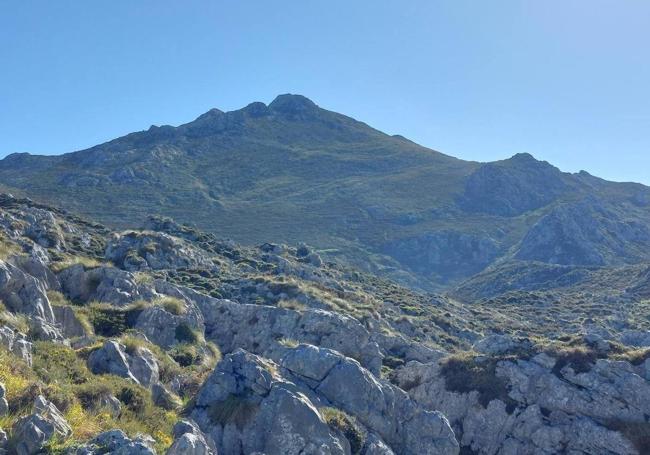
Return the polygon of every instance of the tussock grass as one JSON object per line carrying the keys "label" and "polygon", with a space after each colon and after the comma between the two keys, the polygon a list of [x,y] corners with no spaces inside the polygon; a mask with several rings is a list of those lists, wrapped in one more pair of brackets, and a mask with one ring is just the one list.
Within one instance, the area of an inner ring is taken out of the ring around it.
{"label": "tussock grass", "polygon": [[[73,438],[68,441],[52,441],[48,453],[57,453],[74,444],[87,441],[101,432],[116,428],[122,429],[131,437],[141,434],[150,434],[156,441],[156,448],[163,452],[172,443],[171,430],[178,417],[176,413],[162,410],[154,405],[148,390],[126,379],[110,375],[94,375],[89,371],[83,358],[79,353],[68,347],[48,342],[38,342],[34,344],[33,368],[0,347],[0,382],[5,383],[10,409],[9,415],[0,418],[0,427],[10,429],[18,418],[31,412],[33,401],[37,395],[42,394],[57,406],[73,429]],[[122,403],[122,413],[116,417],[99,405],[100,397],[109,395],[117,397]]]}
{"label": "tussock grass", "polygon": [[112,265],[107,262],[103,262],[95,258],[91,258],[86,256],[67,256],[67,257],[50,265],[50,269],[55,273],[58,273],[74,265],[79,264],[83,265],[86,270],[95,268],[99,267],[103,265]]}

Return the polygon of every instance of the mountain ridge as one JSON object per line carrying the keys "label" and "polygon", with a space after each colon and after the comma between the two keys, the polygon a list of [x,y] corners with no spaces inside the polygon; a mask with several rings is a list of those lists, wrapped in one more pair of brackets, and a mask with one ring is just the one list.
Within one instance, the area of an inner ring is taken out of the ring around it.
{"label": "mountain ridge", "polygon": [[[1,189],[59,206],[119,228],[137,227],[150,214],[166,215],[248,245],[266,241],[310,243],[330,258],[413,286],[435,290],[454,286],[496,263],[517,258],[579,266],[597,264],[603,266],[639,263],[650,259],[643,247],[650,237],[642,227],[650,222],[650,189],[640,184],[609,182],[583,173],[569,174],[526,153],[490,163],[464,161],[427,148],[399,136],[391,136],[343,114],[325,110],[304,96],[285,94],[267,104],[255,102],[235,111],[209,110],[192,121],[178,126],[153,126],[83,150],[56,156],[13,154],[0,161]],[[606,213],[614,218],[593,228],[573,220],[576,209],[594,220]],[[549,243],[560,245],[557,254],[543,254]]]}

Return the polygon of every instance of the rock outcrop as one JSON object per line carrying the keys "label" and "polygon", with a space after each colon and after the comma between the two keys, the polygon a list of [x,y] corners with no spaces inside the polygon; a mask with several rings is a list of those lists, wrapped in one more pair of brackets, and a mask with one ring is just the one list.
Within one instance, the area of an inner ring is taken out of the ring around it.
{"label": "rock outcrop", "polygon": [[[441,362],[426,364],[412,362],[395,372],[393,380],[417,402],[428,409],[438,409],[446,415],[457,432],[461,445],[481,454],[522,453],[557,453],[563,451],[588,454],[592,453],[635,454],[640,449],[634,445],[635,434],[622,434],[619,430],[636,425],[647,425],[646,417],[650,411],[650,384],[644,376],[644,366],[636,367],[627,362],[599,359],[589,371],[576,372],[570,365],[557,369],[558,360],[542,352],[530,360],[498,361],[493,373],[489,368],[481,368],[481,362],[494,362],[477,356],[472,374],[494,374],[493,378],[485,378],[494,389],[478,390],[449,390],[447,377]],[[503,380],[503,397],[495,394]]]}
{"label": "rock outcrop", "polygon": [[149,436],[141,435],[133,439],[129,438],[122,430],[112,430],[99,435],[87,444],[73,452],[76,455],[97,455],[101,454],[122,455],[156,455],[152,440]]}
{"label": "rock outcrop", "polygon": [[38,396],[34,404],[33,414],[20,418],[13,426],[11,445],[17,455],[34,455],[40,452],[48,441],[55,436],[64,440],[72,435],[72,430],[56,406],[48,401],[42,396]]}
{"label": "rock outcrop", "polygon": [[170,269],[204,268],[208,269],[214,267],[212,261],[202,252],[183,240],[164,233],[147,231],[143,232],[130,231],[126,233],[113,235],[107,245],[105,255],[107,260],[126,270],[131,271]]}
{"label": "rock outcrop", "polygon": [[349,443],[344,436],[328,427],[317,408],[331,405],[354,416],[371,432],[379,436],[385,442],[373,441],[372,446],[376,449],[392,446],[395,452],[407,455],[443,453],[458,453],[458,445],[446,420],[441,414],[422,410],[413,403],[404,392],[386,383],[381,383],[357,362],[333,351],[308,345],[301,345],[287,352],[279,367],[273,362],[240,350],[226,356],[199,392],[192,416],[206,433],[213,437],[220,452],[236,454],[257,451],[270,454],[329,453],[349,453]]}
{"label": "rock outcrop", "polygon": [[110,340],[105,342],[101,348],[96,350],[91,353],[88,359],[88,366],[91,371],[96,374],[111,374],[132,380],[132,381],[145,387],[149,387],[159,381],[159,369],[158,364],[152,352],[146,348],[138,347],[134,353],[127,353],[125,346],[115,341]]}
{"label": "rock outcrop", "polygon": [[174,442],[167,452],[167,455],[217,455],[217,450],[213,441],[202,432],[196,423],[188,420],[184,420],[177,423],[173,429]]}

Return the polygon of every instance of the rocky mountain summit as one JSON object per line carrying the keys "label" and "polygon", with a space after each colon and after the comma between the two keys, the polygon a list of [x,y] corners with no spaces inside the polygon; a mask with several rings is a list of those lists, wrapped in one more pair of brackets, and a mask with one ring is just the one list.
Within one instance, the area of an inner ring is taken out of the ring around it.
{"label": "rocky mountain summit", "polygon": [[326,110],[301,95],[281,95],[268,105],[258,102],[228,113],[214,109],[181,126],[155,126],[85,150],[58,156],[11,155],[0,161],[0,183],[7,192],[65,208],[120,230],[141,228],[149,214],[163,215],[244,244],[305,242],[320,250],[322,258],[397,281],[412,288],[438,292],[456,287],[480,273],[516,260],[577,268],[631,266],[650,262],[650,189],[640,184],[607,182],[585,173],[569,174],[524,153],[491,164],[463,161],[418,145],[399,136],[389,136],[347,116]]}
{"label": "rocky mountain summit", "polygon": [[[640,454],[650,449],[650,318],[647,308],[647,267],[639,264],[608,267],[539,264],[525,273],[540,275],[509,288],[502,279],[490,279],[526,261],[510,261],[443,295],[421,292],[329,259],[309,244],[264,243],[249,247],[158,216],[149,217],[139,229],[115,230],[31,200],[2,194],[0,206],[0,453],[26,455],[43,454],[364,454]],[[314,106],[281,106],[294,117],[308,117]],[[542,291],[534,286],[541,278],[555,284]]]}

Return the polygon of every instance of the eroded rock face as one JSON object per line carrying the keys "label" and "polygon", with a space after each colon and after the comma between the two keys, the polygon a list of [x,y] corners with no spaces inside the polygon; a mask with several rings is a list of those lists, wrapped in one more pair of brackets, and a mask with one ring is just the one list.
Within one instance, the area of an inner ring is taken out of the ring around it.
{"label": "eroded rock face", "polygon": [[203,268],[208,269],[214,267],[212,261],[202,252],[183,240],[164,233],[148,231],[144,232],[130,232],[123,234],[114,234],[107,245],[105,255],[107,260],[111,261],[119,267],[129,271],[172,269]]}
{"label": "eroded rock face", "polygon": [[203,316],[194,303],[190,301],[184,303],[184,307],[181,314],[173,314],[166,310],[160,306],[154,306],[144,309],[138,317],[135,324],[135,328],[142,333],[153,343],[165,349],[169,349],[174,345],[183,341],[183,331],[190,330],[202,334],[204,333],[205,327]]}
{"label": "eroded rock face", "polygon": [[345,355],[356,359],[366,368],[376,374],[380,372],[383,355],[368,331],[355,319],[344,315],[327,311],[310,309],[298,311],[270,306],[249,304],[241,304],[228,300],[213,298],[181,286],[173,286],[161,281],[156,281],[155,288],[157,292],[183,299],[196,304],[203,316],[206,338],[215,342],[225,354],[240,348],[279,361],[286,350],[283,341],[290,340],[313,344],[337,350]]}
{"label": "eroded rock face", "polygon": [[140,347],[132,354],[127,353],[125,346],[115,341],[107,340],[101,348],[93,351],[88,358],[88,366],[91,371],[96,374],[111,374],[132,380],[132,381],[145,387],[149,387],[158,382],[159,378],[159,368],[156,359],[152,352],[145,348]]}
{"label": "eroded rock face", "polygon": [[188,420],[184,420],[176,423],[173,429],[174,442],[167,452],[167,455],[217,455],[217,451],[213,441],[203,433],[195,422]]}
{"label": "eroded rock face", "polygon": [[17,455],[33,455],[39,453],[50,439],[55,436],[66,439],[72,435],[72,431],[70,427],[54,404],[50,403],[44,397],[40,396],[35,400],[33,414],[20,418],[14,425],[12,433],[12,445]]}
{"label": "eroded rock face", "polygon": [[27,340],[25,334],[18,332],[7,326],[0,326],[0,346],[2,346],[11,352],[31,366],[32,362],[32,343]]}
{"label": "eroded rock face", "polygon": [[397,371],[392,379],[417,402],[429,409],[438,409],[444,413],[457,431],[461,445],[481,454],[522,453],[541,453],[550,454],[559,452],[629,454],[637,453],[637,448],[615,429],[624,423],[644,423],[650,409],[650,384],[643,376],[644,365],[636,367],[626,362],[599,360],[589,372],[577,373],[568,366],[556,372],[556,360],[546,354],[539,354],[530,360],[498,361],[493,382],[501,378],[507,386],[508,402],[493,397],[486,405],[478,390],[460,393],[448,389],[440,363],[422,364],[413,361]]}
{"label": "eroded rock face", "polygon": [[484,234],[465,233],[456,231],[440,231],[423,234],[415,237],[401,238],[383,246],[382,251],[394,258],[414,271],[423,274],[433,274],[444,281],[466,278],[482,270],[494,260],[499,255],[499,245],[497,241],[489,236]]}
{"label": "eroded rock face", "polygon": [[360,422],[378,435],[399,453],[408,454],[431,453],[454,453],[458,448],[455,438],[445,417],[441,413],[424,411],[414,404],[405,392],[385,382],[379,380],[357,362],[334,351],[309,345],[301,345],[286,354],[281,365],[296,377],[304,379],[312,390],[336,407],[356,417]]}
{"label": "eroded rock face", "polygon": [[[225,358],[207,381],[198,396],[192,415],[204,430],[214,438],[220,452],[237,454],[258,451],[269,454],[292,453],[349,453],[349,443],[343,436],[331,430],[323,420],[317,408],[325,406],[335,407],[355,417],[374,437],[365,444],[377,453],[398,453],[408,455],[433,453],[450,454],[458,453],[458,445],[446,419],[440,413],[425,411],[415,405],[404,392],[389,384],[380,382],[357,362],[334,351],[307,345],[302,345],[288,351],[281,363],[281,368],[271,362],[239,349]],[[264,432],[257,430],[262,426],[273,430]]]}
{"label": "eroded rock face", "polygon": [[53,213],[47,210],[37,208],[33,207],[25,208],[25,214],[24,219],[28,224],[24,232],[25,236],[31,239],[39,245],[45,248],[61,249],[65,244],[65,240],[63,235],[62,228],[57,221]]}
{"label": "eroded rock face", "polygon": [[381,368],[382,355],[376,343],[371,341],[369,333],[358,321],[344,315],[321,310],[308,310],[301,312],[281,308],[258,305],[244,305],[224,300],[220,300],[204,311],[206,322],[206,336],[216,342],[224,352],[230,352],[239,347],[279,360],[286,349],[281,342],[285,340],[296,340],[300,342],[311,343],[336,350],[359,361],[377,375]]}
{"label": "eroded rock face", "polygon": [[236,455],[257,452],[272,454],[298,455],[302,453],[345,454],[344,445],[338,436],[334,434],[323,420],[313,403],[290,383],[275,374],[276,365],[241,349],[224,358],[199,392],[192,416],[206,433],[214,439],[219,452]]}
{"label": "eroded rock face", "polygon": [[0,298],[9,310],[15,313],[20,313],[44,320],[49,323],[54,323],[55,319],[51,306],[46,294],[46,287],[41,281],[26,273],[11,263],[0,261]]}
{"label": "eroded rock face", "polygon": [[63,292],[68,298],[74,302],[84,303],[92,301],[102,302],[120,306],[126,305],[139,300],[151,300],[155,295],[148,286],[137,283],[133,274],[113,267],[103,266],[86,270],[83,265],[77,264],[64,270],[58,275]]}

